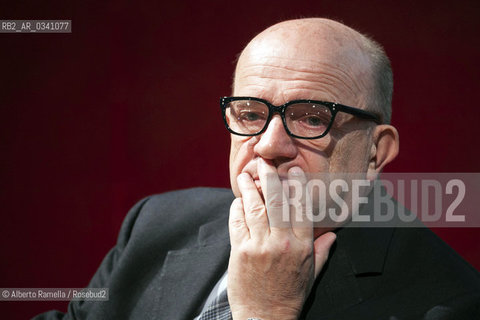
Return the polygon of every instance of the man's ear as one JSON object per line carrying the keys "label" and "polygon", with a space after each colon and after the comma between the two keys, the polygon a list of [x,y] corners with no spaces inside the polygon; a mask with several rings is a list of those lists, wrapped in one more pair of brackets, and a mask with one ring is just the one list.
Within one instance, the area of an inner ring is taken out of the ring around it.
{"label": "man's ear", "polygon": [[374,128],[372,135],[373,142],[371,147],[367,175],[367,180],[375,180],[384,167],[389,163],[395,159],[399,151],[399,134],[395,127],[388,125],[379,125]]}

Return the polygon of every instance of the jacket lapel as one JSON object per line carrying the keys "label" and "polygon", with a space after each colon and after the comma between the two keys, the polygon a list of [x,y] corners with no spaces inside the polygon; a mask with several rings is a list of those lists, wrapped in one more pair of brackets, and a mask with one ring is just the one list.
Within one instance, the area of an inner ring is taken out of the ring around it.
{"label": "jacket lapel", "polygon": [[[375,292],[384,269],[384,264],[394,229],[386,227],[382,228],[376,228],[362,225],[354,226],[350,224],[343,228],[337,230],[337,239],[330,252],[330,257],[321,272],[304,307],[303,317],[307,319],[316,319],[337,313],[339,315],[345,310],[370,298]],[[373,207],[367,205],[362,209],[362,214],[373,214]],[[369,200],[369,204],[374,202]],[[338,318],[335,314],[334,318]]]}
{"label": "jacket lapel", "polygon": [[192,319],[200,312],[202,304],[208,295],[227,268],[230,249],[226,217],[200,226],[197,244],[193,247],[168,252],[162,270],[154,279],[149,287],[157,292],[157,296],[151,309],[151,319]]}

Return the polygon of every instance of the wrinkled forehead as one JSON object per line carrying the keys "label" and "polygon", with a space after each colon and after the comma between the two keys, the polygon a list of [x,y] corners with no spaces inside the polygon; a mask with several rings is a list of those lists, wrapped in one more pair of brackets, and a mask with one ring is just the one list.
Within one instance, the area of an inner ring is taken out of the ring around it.
{"label": "wrinkled forehead", "polygon": [[371,69],[371,62],[367,53],[362,44],[362,36],[356,31],[338,23],[300,23],[290,22],[271,27],[261,33],[249,43],[240,56],[236,70],[236,75],[240,76],[252,68],[265,66],[275,68],[291,69],[293,71],[305,71],[322,73],[327,69],[336,70],[337,73],[346,73],[349,77],[364,79],[370,77]]}

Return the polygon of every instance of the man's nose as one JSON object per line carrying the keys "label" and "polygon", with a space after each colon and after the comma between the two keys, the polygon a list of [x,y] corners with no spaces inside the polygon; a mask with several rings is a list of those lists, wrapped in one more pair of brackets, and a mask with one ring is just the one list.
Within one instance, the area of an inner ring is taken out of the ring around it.
{"label": "man's nose", "polygon": [[294,158],[297,154],[297,149],[294,142],[294,138],[290,137],[284,128],[282,120],[279,115],[272,116],[272,118],[265,132],[260,137],[260,139],[255,146],[254,151],[257,155],[265,159],[274,160],[278,160],[282,158]]}

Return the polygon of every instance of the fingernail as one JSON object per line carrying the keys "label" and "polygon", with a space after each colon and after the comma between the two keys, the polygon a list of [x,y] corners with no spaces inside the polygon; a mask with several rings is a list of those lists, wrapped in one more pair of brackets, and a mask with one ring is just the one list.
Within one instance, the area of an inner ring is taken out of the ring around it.
{"label": "fingernail", "polygon": [[295,176],[299,176],[303,175],[303,170],[299,167],[293,167],[289,169],[291,175]]}
{"label": "fingernail", "polygon": [[237,178],[237,180],[242,181],[247,181],[251,180],[251,178],[249,174],[244,172],[245,173],[241,173]]}
{"label": "fingernail", "polygon": [[267,162],[262,158],[259,158],[258,163],[259,161],[259,165],[265,167],[267,166]]}

